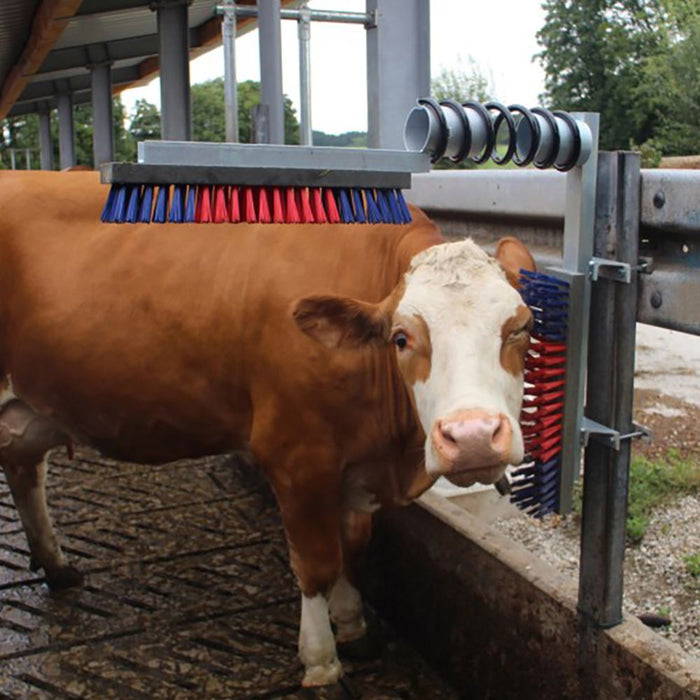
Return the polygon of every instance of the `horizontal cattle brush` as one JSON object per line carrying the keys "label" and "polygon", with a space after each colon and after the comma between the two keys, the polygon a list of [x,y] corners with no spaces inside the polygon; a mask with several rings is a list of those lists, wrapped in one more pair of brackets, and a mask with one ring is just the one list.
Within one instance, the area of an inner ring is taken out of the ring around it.
{"label": "horizontal cattle brush", "polygon": [[109,163],[102,167],[102,180],[112,185],[100,219],[106,223],[368,223],[408,224],[412,221],[401,189],[410,186],[410,172],[429,170],[427,155],[399,151],[287,146],[148,141],[139,144],[139,164]]}

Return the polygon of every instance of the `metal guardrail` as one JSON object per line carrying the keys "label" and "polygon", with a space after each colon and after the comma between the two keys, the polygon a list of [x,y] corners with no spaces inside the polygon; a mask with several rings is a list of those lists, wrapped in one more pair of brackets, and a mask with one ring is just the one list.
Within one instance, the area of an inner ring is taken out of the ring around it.
{"label": "metal guardrail", "polygon": [[[700,171],[664,170],[641,170],[640,253],[644,274],[640,275],[638,321],[700,336],[700,313],[696,305],[700,296]],[[475,171],[434,171],[413,176],[413,185],[407,199],[430,212],[455,214],[484,221],[508,219],[512,225],[545,222],[553,226],[563,224],[566,198],[566,176],[554,171],[479,170]]]}

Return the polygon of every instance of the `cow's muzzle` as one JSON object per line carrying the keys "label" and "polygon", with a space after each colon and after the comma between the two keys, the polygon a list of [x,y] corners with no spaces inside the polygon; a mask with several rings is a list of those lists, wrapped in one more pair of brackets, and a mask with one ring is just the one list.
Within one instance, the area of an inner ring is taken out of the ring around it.
{"label": "cow's muzzle", "polygon": [[506,466],[516,460],[520,461],[514,453],[514,437],[511,423],[507,416],[501,413],[493,413],[480,409],[460,410],[436,421],[431,436],[432,444],[439,461],[440,470],[449,480],[458,485],[469,485],[477,481],[484,483],[493,483],[500,478]]}

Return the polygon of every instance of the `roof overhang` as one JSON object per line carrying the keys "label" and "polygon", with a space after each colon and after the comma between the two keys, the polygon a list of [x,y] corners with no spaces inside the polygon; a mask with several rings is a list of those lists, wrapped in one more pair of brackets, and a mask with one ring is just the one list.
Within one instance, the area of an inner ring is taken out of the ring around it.
{"label": "roof overhang", "polygon": [[[112,64],[112,84],[114,93],[146,83],[158,75],[158,42],[156,13],[150,9],[151,0],[35,0],[35,11],[31,14],[31,0],[4,0],[0,5],[0,40],[4,30],[7,38],[0,50],[0,118],[34,112],[52,106],[54,97],[59,93],[70,92],[75,103],[90,101],[90,65],[106,62]],[[216,0],[191,0],[188,13],[190,48],[190,59],[201,55],[221,44],[221,18],[215,14]],[[257,26],[253,18],[238,18],[237,33],[242,34]],[[254,5],[256,0],[237,0],[240,5]],[[282,6],[291,5],[294,0],[282,0]]]}

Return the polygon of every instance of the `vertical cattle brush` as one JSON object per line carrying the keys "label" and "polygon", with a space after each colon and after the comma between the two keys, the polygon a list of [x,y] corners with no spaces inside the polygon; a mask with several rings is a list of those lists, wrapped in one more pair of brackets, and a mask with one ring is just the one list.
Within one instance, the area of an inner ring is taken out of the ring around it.
{"label": "vertical cattle brush", "polygon": [[524,377],[525,386],[521,423],[525,445],[525,458],[522,465],[512,472],[511,501],[533,516],[540,517],[558,509],[562,461],[562,440],[569,297],[569,283],[552,276],[522,270],[520,280],[521,294],[533,313],[534,321],[531,345],[526,359]]}

